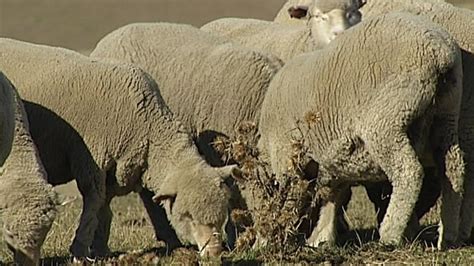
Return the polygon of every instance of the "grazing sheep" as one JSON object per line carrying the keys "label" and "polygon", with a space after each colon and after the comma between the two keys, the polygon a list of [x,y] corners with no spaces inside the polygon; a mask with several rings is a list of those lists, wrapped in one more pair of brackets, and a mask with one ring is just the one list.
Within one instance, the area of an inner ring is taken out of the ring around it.
{"label": "grazing sheep", "polygon": [[[423,178],[423,168],[418,158],[427,145],[435,151],[434,158],[446,171],[447,179],[443,184],[443,213],[443,219],[455,215],[456,208],[453,199],[461,195],[464,169],[462,154],[458,144],[457,125],[460,106],[462,85],[461,54],[457,45],[447,32],[426,20],[407,14],[394,13],[368,20],[345,32],[323,51],[315,52],[298,57],[287,63],[273,78],[262,105],[259,130],[261,135],[259,146],[270,163],[279,180],[283,180],[288,167],[290,140],[295,137],[306,145],[311,158],[319,164],[318,181],[333,188],[364,181],[374,182],[388,179],[394,188],[390,203],[380,229],[381,242],[385,244],[399,244],[416,202]],[[315,230],[320,233],[312,244],[317,245],[324,241],[334,244],[334,219],[323,218]],[[305,117],[316,111],[320,119],[317,123],[305,122]],[[334,213],[334,204],[330,202],[320,213]]]}
{"label": "grazing sheep", "polygon": [[[0,210],[2,214],[3,226],[3,236],[8,246],[14,254],[14,262],[19,265],[39,265],[40,249],[55,218],[57,201],[56,195],[51,186],[47,182],[47,175],[40,160],[37,150],[30,135],[27,117],[22,102],[14,88],[4,75],[0,71],[0,86],[2,98],[2,110],[14,108],[14,137],[10,155],[1,168],[0,177]],[[8,94],[13,96],[11,103],[3,102]],[[7,124],[2,122],[2,130],[8,131]],[[2,137],[2,150],[4,139]]]}
{"label": "grazing sheep", "polygon": [[[166,23],[138,23],[125,26],[110,33],[101,40],[91,54],[91,57],[108,58],[133,63],[152,75],[159,85],[161,93],[165,101],[193,135],[200,151],[211,165],[221,166],[227,163],[213,145],[217,137],[225,138],[234,134],[239,125],[243,121],[258,121],[260,107],[269,84],[273,76],[280,68],[282,64],[280,60],[273,56],[252,51],[230,43],[225,39],[211,35],[191,26]],[[251,196],[244,191],[233,190],[233,199],[239,199],[241,193],[250,210],[252,202]],[[228,242],[233,243],[230,237]]]}
{"label": "grazing sheep", "polygon": [[[440,0],[394,0],[390,1],[378,0],[371,0],[362,10],[364,17],[368,18],[377,16],[385,13],[397,11],[408,12],[423,16],[437,24],[450,33],[459,45],[462,51],[463,73],[463,93],[459,125],[459,136],[461,148],[465,154],[466,168],[466,173],[464,189],[464,197],[462,203],[460,219],[459,221],[454,217],[449,217],[449,221],[442,220],[442,226],[446,223],[451,223],[450,227],[454,230],[459,224],[459,234],[456,240],[453,236],[449,238],[452,243],[445,243],[448,245],[460,243],[469,241],[474,223],[474,173],[472,167],[474,164],[474,139],[472,136],[474,133],[474,94],[474,45],[474,12],[467,9],[459,8]],[[435,204],[437,197],[436,189],[430,193],[426,193],[427,197],[420,197],[420,207],[418,218],[420,218]],[[368,189],[369,195],[373,193],[380,197],[380,193],[374,193]],[[384,208],[383,207],[380,212],[383,216]],[[442,233],[444,229],[440,226],[440,232]],[[457,234],[454,231],[450,234]],[[372,198],[377,198],[373,195]]]}
{"label": "grazing sheep", "polygon": [[290,59],[299,54],[322,48],[337,37],[342,32],[360,21],[361,20],[352,18],[359,15],[358,9],[360,6],[359,2],[355,0],[313,0],[311,4],[306,9],[309,14],[308,22],[304,25],[294,26],[253,19],[224,18],[213,21],[201,27],[201,30],[226,37],[233,41],[246,47],[270,53],[278,57],[285,62]]}
{"label": "grazing sheep", "polygon": [[206,164],[199,154],[187,132],[174,118],[160,96],[156,83],[145,73],[136,67],[102,62],[65,49],[36,45],[8,39],[0,39],[0,66],[16,85],[26,103],[26,109],[31,122],[31,130],[48,174],[50,183],[57,184],[68,182],[74,177],[83,196],[84,206],[79,227],[70,249],[75,257],[87,257],[90,246],[95,255],[104,255],[109,251],[107,244],[112,216],[109,204],[113,196],[126,194],[143,186],[155,194],[154,200],[165,205],[168,217],[181,240],[196,244],[203,255],[217,255],[222,250],[220,238],[222,229],[227,219],[229,193],[223,179],[236,169],[231,166],[216,169]]}

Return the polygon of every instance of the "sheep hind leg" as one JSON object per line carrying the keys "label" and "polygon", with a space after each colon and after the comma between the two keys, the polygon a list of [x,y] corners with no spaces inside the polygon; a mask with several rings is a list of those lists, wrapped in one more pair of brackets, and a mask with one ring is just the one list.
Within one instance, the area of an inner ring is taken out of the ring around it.
{"label": "sheep hind leg", "polygon": [[[459,239],[460,220],[462,200],[462,191],[464,180],[460,180],[453,177],[449,178],[448,173],[452,175],[457,172],[462,172],[459,167],[455,167],[453,161],[458,161],[462,162],[462,155],[459,148],[453,147],[447,151],[445,156],[446,166],[441,173],[446,173],[441,176],[441,202],[440,221],[438,230],[439,234],[437,248],[441,250],[448,248],[456,247],[460,244]],[[465,177],[461,173],[457,175],[459,176]],[[441,162],[439,165],[443,165]]]}
{"label": "sheep hind leg", "polygon": [[470,239],[472,235],[474,222],[474,180],[466,180],[465,191],[461,212],[460,226],[459,233],[460,237],[459,237],[461,241],[467,244],[472,240],[474,244],[474,238]]}
{"label": "sheep hind leg", "polygon": [[405,231],[413,213],[421,188],[423,177],[423,168],[414,149],[410,144],[408,137],[402,133],[400,133],[385,139],[371,143],[370,153],[379,164],[393,186],[393,190],[386,214],[383,219],[380,229],[380,240],[383,244],[390,245],[400,245]]}

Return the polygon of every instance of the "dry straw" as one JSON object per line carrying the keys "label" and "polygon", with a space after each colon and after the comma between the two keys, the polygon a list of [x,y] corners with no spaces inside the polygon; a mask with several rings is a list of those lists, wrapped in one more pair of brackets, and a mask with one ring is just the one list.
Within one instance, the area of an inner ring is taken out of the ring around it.
{"label": "dry straw", "polygon": [[305,177],[303,169],[308,162],[307,148],[302,127],[310,131],[312,126],[320,120],[319,114],[315,112],[309,112],[305,114],[303,123],[299,121],[296,130],[300,133],[298,137],[289,137],[290,151],[287,170],[280,181],[271,173],[269,165],[261,159],[257,146],[258,137],[256,124],[252,122],[242,122],[231,139],[220,137],[214,141],[214,148],[222,154],[222,159],[227,162],[234,161],[239,164],[243,172],[243,180],[239,180],[238,184],[239,188],[246,189],[252,197],[255,207],[252,211],[237,209],[233,211],[231,217],[234,223],[239,227],[245,228],[244,232],[239,234],[236,244],[236,252],[241,252],[249,249],[253,246],[261,248],[263,257],[273,256],[274,259],[276,255],[279,259],[288,257],[300,248],[304,237],[301,231],[301,227],[310,216],[309,212],[314,209],[315,202],[315,182]]}

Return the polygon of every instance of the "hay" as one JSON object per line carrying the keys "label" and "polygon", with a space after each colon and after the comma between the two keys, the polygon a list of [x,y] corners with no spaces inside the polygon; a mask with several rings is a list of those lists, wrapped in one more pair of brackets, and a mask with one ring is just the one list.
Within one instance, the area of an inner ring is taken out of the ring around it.
{"label": "hay", "polygon": [[[258,137],[256,124],[251,122],[242,122],[231,139],[217,138],[214,142],[214,146],[222,155],[224,161],[232,160],[238,163],[243,172],[244,178],[237,183],[242,190],[247,190],[252,197],[255,207],[251,210],[233,210],[231,217],[235,225],[245,229],[243,233],[239,234],[236,244],[236,251],[240,252],[254,248],[265,251],[261,255],[267,258],[269,256],[281,258],[287,258],[301,248],[304,238],[299,230],[303,220],[309,217],[309,210],[316,204],[313,198],[316,194],[314,188],[315,183],[305,178],[303,169],[308,160],[307,154],[308,150],[304,141],[304,134],[299,138],[292,138],[289,142],[291,152],[288,163],[288,168],[282,180],[277,180],[275,176],[271,173],[269,165],[260,158],[260,153],[257,148]],[[305,125],[309,128],[320,120],[318,112],[306,113],[304,117]],[[299,126],[296,130],[302,132]]]}

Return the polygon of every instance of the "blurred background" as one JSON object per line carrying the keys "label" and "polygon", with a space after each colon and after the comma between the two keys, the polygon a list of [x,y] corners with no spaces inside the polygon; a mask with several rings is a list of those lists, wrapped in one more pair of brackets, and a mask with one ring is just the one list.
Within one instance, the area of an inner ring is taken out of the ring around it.
{"label": "blurred background", "polygon": [[[99,39],[109,32],[121,26],[132,22],[159,21],[180,22],[200,26],[219,17],[247,17],[271,20],[286,0],[0,0],[0,36],[38,43],[60,46],[84,52],[92,50]],[[450,0],[457,5],[474,9],[474,0]]]}

